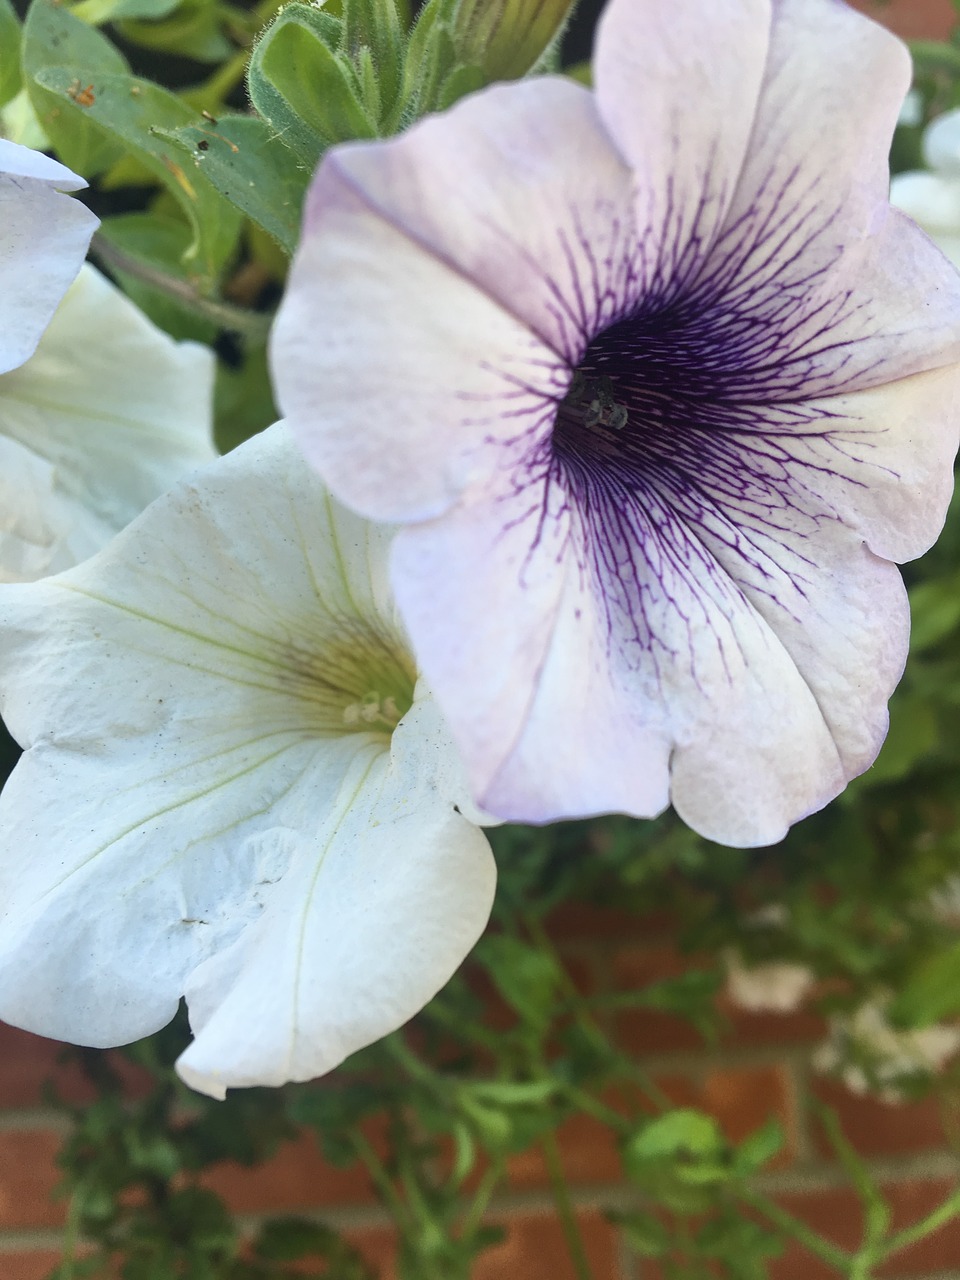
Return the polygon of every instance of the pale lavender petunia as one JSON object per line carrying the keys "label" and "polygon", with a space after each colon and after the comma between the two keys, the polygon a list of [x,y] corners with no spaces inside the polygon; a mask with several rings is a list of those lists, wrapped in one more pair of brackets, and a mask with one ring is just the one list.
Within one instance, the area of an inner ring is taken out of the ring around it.
{"label": "pale lavender petunia", "polygon": [[86,182],[56,161],[29,148],[0,138],[0,375],[14,369],[30,357],[63,296],[79,270],[99,219],[78,201],[65,194],[86,186]]}
{"label": "pale lavender petunia", "polygon": [[888,202],[886,152],[910,71],[900,42],[837,0],[613,0],[598,29],[593,92],[558,77],[490,88],[393,140],[337,148],[322,163],[308,199],[303,235],[271,351],[280,401],[308,454],[339,498],[366,515],[403,524],[392,551],[392,581],[419,659],[464,754],[478,801],[502,817],[535,821],[613,810],[653,816],[669,802],[704,835],[739,845],[772,842],[871,763],[887,730],[886,701],[903,668],[909,615],[896,562],[919,555],[939,532],[951,489],[960,393],[960,285],[938,250]]}

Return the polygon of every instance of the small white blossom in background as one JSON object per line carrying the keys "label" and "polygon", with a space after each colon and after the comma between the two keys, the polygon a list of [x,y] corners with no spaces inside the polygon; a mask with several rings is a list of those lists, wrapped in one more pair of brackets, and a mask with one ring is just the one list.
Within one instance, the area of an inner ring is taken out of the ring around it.
{"label": "small white blossom in background", "polygon": [[956,266],[960,268],[960,108],[941,115],[928,125],[923,136],[923,157],[930,171],[909,171],[894,176],[891,182],[890,202],[914,219]]}
{"label": "small white blossom in background", "polygon": [[313,1078],[409,1019],[445,983],[481,934],[493,902],[495,871],[489,844],[475,823],[461,764],[441,715],[418,676],[387,585],[386,559],[391,533],[337,507],[279,424],[162,496],[95,556],[68,572],[36,583],[0,586],[0,712],[25,752],[0,796],[0,1019],[41,1034],[86,1045],[118,1045],[152,1033],[170,1020],[185,995],[195,1038],[177,1064],[189,1085],[218,1097],[230,1086],[274,1085]]}
{"label": "small white blossom in background", "polygon": [[740,952],[732,948],[723,953],[727,972],[726,993],[733,1004],[749,1012],[774,1012],[784,1014],[794,1012],[800,1008],[815,985],[816,977],[807,966],[784,961],[773,961],[750,965],[745,964]]}
{"label": "small white blossom in background", "polygon": [[177,342],[153,325],[134,304],[92,266],[85,265],[49,324],[34,354],[18,368],[0,376],[0,581],[28,581],[69,568],[96,551],[179,478],[217,457],[212,432],[214,357],[207,346]]}
{"label": "small white blossom in background", "polygon": [[910,616],[897,563],[921,555],[939,534],[950,497],[960,425],[960,280],[932,243],[888,203],[890,141],[911,74],[907,50],[891,35],[836,0],[611,0],[597,28],[592,91],[558,76],[493,86],[387,140],[332,148],[317,170],[270,352],[279,403],[311,460],[339,499],[367,517],[400,524],[391,555],[392,584],[419,661],[462,750],[477,803],[507,820],[542,822],[612,811],[650,818],[672,803],[682,819],[707,838],[742,846],[776,843],[794,821],[823,806],[872,763],[888,729],[887,701],[904,668]]}
{"label": "small white blossom in background", "polygon": [[814,1054],[813,1065],[819,1071],[839,1075],[854,1093],[877,1091],[886,1101],[897,1102],[904,1096],[899,1084],[907,1077],[936,1074],[960,1048],[960,1028],[941,1024],[903,1031],[891,1026],[885,1014],[890,1000],[879,998],[861,1005],[853,1014],[832,1017],[830,1021],[830,1039]]}

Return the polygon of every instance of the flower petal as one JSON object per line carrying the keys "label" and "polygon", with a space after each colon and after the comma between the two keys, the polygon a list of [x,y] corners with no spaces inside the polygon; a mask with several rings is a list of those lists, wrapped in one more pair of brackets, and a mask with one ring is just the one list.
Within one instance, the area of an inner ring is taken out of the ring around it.
{"label": "flower petal", "polygon": [[[484,930],[493,900],[496,870],[486,839],[452,805],[459,783],[444,776],[455,753],[434,703],[419,700],[396,729],[390,753],[371,761],[357,761],[316,835],[298,839],[288,872],[260,918],[228,947],[201,964],[189,978],[186,991],[195,1039],[178,1062],[178,1071],[192,1087],[222,1098],[226,1088],[307,1080],[331,1070],[350,1054],[402,1025],[431,999],[453,973]],[[315,812],[314,799],[304,795],[301,802]],[[306,815],[299,829],[314,825]]]}
{"label": "flower petal", "polygon": [[702,264],[733,197],[747,153],[766,66],[771,20],[771,0],[671,0],[670,4],[629,0],[610,0],[598,25],[594,58],[594,79],[599,113],[610,136],[634,174],[639,226],[648,230],[653,259],[645,292],[678,293]]}
{"label": "flower petal", "polygon": [[[88,1044],[114,1044],[146,1034],[169,1020],[184,989],[196,990],[202,1024],[214,1016],[211,992],[224,988],[226,968],[213,965],[194,981],[193,972],[252,932],[234,957],[286,945],[281,932],[260,927],[323,870],[322,888],[354,885],[347,855],[361,857],[368,876],[379,853],[391,864],[379,872],[383,886],[403,875],[396,852],[425,842],[414,876],[425,886],[453,858],[462,892],[449,941],[408,959],[412,991],[437,990],[483,926],[492,893],[492,865],[486,841],[453,809],[464,793],[458,766],[429,708],[422,705],[389,748],[382,733],[345,729],[335,695],[364,644],[379,671],[402,642],[386,586],[388,530],[370,525],[334,506],[279,425],[160,499],[94,558],[56,578],[0,589],[0,708],[12,733],[27,749],[0,797],[0,1016],[27,1029]],[[368,1027],[372,1038],[391,1029],[406,995],[367,988],[370,1012],[351,1010],[349,1025],[298,1025],[316,1064],[322,1038],[330,1061]],[[222,1018],[201,1046],[206,1070],[229,1074],[233,1060]],[[313,898],[304,925],[362,907]],[[264,1045],[264,1069],[273,1079],[288,1043]],[[337,984],[340,975],[287,968],[287,976]],[[352,957],[351,979],[359,999],[363,957]],[[385,889],[384,912],[400,899]]]}
{"label": "flower petal", "polygon": [[956,267],[960,267],[960,175],[910,171],[898,174],[891,180],[890,203],[914,220]]}
{"label": "flower petal", "polygon": [[99,219],[77,201],[61,193],[85,187],[86,183],[59,163],[18,144],[0,138],[0,374],[15,368],[30,356],[68,286],[78,272]]}
{"label": "flower petal", "polygon": [[[271,356],[280,403],[309,457],[341,496],[357,509],[390,519],[423,518],[445,509],[466,486],[496,465],[492,445],[543,434],[593,328],[614,318],[636,295],[641,251],[633,224],[629,173],[608,144],[597,119],[590,94],[570,81],[545,79],[491,88],[386,143],[340,147],[323,161],[310,192],[301,243],[273,334]],[[408,306],[409,298],[429,298],[430,306]]]}
{"label": "flower petal", "polygon": [[726,218],[684,303],[708,317],[698,328],[700,340],[724,351],[726,394],[773,402],[853,391],[956,361],[960,356],[960,290],[938,251],[887,203],[889,145],[911,72],[906,49],[891,34],[836,0],[782,0],[775,6],[765,75],[750,144]]}
{"label": "flower petal", "polygon": [[152,325],[137,307],[92,267],[85,266],[61,303],[32,357],[21,367],[0,377],[0,453],[6,461],[0,480],[0,581],[24,581],[59,572],[92,554],[186,472],[216,457],[212,436],[213,357],[207,348],[195,343],[177,343]]}

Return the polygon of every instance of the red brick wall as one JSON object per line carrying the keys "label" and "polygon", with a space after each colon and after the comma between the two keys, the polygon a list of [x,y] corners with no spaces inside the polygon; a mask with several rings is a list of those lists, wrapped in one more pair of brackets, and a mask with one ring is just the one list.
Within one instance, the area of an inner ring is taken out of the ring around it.
{"label": "red brick wall", "polygon": [[[842,1174],[819,1139],[808,1101],[811,1092],[836,1108],[847,1134],[892,1194],[898,1227],[917,1220],[955,1186],[960,1169],[936,1101],[895,1106],[854,1096],[810,1071],[808,1050],[823,1038],[826,1028],[812,1013],[754,1015],[727,1007],[731,1029],[716,1051],[704,1052],[686,1025],[665,1014],[619,1014],[618,1037],[642,1060],[665,1091],[679,1103],[701,1107],[715,1115],[731,1138],[739,1139],[776,1115],[787,1133],[787,1147],[760,1183],[789,1209],[841,1245],[853,1246],[860,1235],[859,1212]],[[55,1070],[56,1046],[20,1032],[0,1027],[0,1277],[4,1280],[42,1280],[54,1260],[64,1218],[64,1204],[51,1201],[60,1128],[58,1116],[40,1105],[40,1081]],[[344,1230],[391,1279],[392,1232],[361,1171],[331,1168],[306,1134],[256,1170],[223,1164],[210,1173],[209,1184],[250,1222],[280,1212],[320,1211],[332,1224]],[[607,1130],[586,1117],[569,1121],[558,1136],[596,1280],[660,1280],[651,1264],[631,1262],[622,1239],[603,1217],[603,1209],[629,1205],[629,1193],[619,1180],[619,1162]],[[616,912],[570,908],[562,912],[555,929],[571,966],[597,989],[646,982],[678,972],[685,964],[672,947],[668,925],[639,924]],[[547,1175],[539,1155],[533,1151],[512,1159],[509,1189],[495,1201],[493,1217],[509,1229],[505,1243],[487,1253],[475,1270],[475,1280],[570,1280],[571,1272],[561,1234],[551,1215]],[[960,1222],[904,1253],[883,1273],[892,1280],[960,1278]],[[772,1264],[771,1280],[821,1280],[832,1274],[796,1249]],[[74,1074],[59,1070],[58,1084],[69,1097],[82,1096],[83,1085]]]}
{"label": "red brick wall", "polygon": [[855,7],[884,23],[905,39],[928,38],[945,38],[950,34],[956,18],[956,12],[950,0],[851,0]]}

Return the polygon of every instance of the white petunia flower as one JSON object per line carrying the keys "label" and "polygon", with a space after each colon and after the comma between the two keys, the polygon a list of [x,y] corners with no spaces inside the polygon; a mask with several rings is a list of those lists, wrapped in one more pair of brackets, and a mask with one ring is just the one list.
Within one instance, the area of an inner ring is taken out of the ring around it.
{"label": "white petunia flower", "polygon": [[598,29],[592,91],[555,76],[492,87],[388,140],[337,147],[324,156],[308,197],[302,237],[272,342],[278,400],[309,457],[341,500],[369,517],[401,523],[392,551],[392,583],[421,665],[452,727],[479,803],[501,817],[537,822],[610,810],[651,817],[669,803],[701,834],[736,845],[771,844],[873,762],[888,727],[886,702],[903,669],[910,621],[897,562],[920,555],[938,534],[948,503],[960,421],[960,281],[924,235],[889,206],[886,154],[911,70],[902,44],[837,0],[611,0]]}
{"label": "white petunia flower", "polygon": [[79,202],[65,193],[85,187],[86,182],[50,157],[0,137],[0,374],[15,368],[31,355],[65,292],[77,274],[99,220]]}
{"label": "white petunia flower", "polygon": [[0,587],[0,711],[25,753],[0,797],[0,1018],[35,1032],[88,1045],[115,1045],[146,1035],[168,1022],[185,994],[195,1038],[177,1065],[188,1083],[215,1096],[229,1087],[308,1079],[331,1069],[349,1054],[402,1024],[441,988],[485,927],[496,877],[488,842],[471,820],[460,764],[438,711],[418,680],[388,589],[385,560],[390,533],[338,508],[303,461],[280,423],[159,499],[101,552],[77,568],[38,583]]}
{"label": "white petunia flower", "polygon": [[178,479],[217,456],[212,437],[213,354],[204,345],[176,342],[152,324],[140,310],[93,267],[84,266],[51,321],[34,354],[20,367],[0,376],[0,581],[28,581],[68,568],[95,552]]}
{"label": "white petunia flower", "polygon": [[923,157],[930,171],[909,171],[894,176],[891,182],[890,202],[914,219],[956,266],[960,268],[960,108],[939,116],[929,124],[923,134]]}

